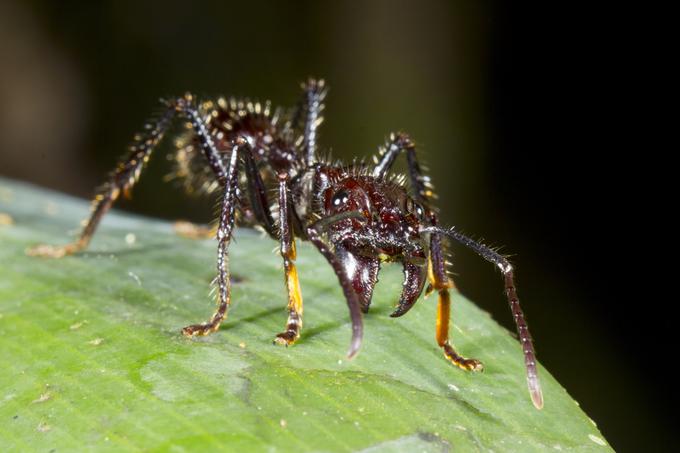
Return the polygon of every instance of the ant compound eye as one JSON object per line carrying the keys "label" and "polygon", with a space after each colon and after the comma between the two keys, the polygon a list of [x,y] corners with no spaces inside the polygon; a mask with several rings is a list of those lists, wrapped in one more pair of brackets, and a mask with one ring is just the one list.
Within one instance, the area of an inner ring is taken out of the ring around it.
{"label": "ant compound eye", "polygon": [[331,201],[333,207],[338,207],[343,205],[348,201],[349,197],[349,196],[347,192],[343,190],[341,190],[334,195]]}
{"label": "ant compound eye", "polygon": [[424,211],[423,207],[412,199],[411,198],[407,198],[405,202],[405,208],[407,213],[411,213],[416,215],[417,217],[422,219],[424,215]]}
{"label": "ant compound eye", "polygon": [[409,197],[408,196],[405,200],[405,206],[404,206],[406,214],[414,211],[414,206],[415,204],[413,200]]}

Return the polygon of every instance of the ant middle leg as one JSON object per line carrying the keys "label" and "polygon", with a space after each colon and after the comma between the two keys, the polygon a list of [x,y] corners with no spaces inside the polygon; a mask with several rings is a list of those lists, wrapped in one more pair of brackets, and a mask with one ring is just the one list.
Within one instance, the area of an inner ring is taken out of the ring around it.
{"label": "ant middle leg", "polygon": [[[238,161],[240,152],[251,153],[250,147],[245,139],[240,138],[235,141],[224,175],[224,193],[222,201],[222,207],[216,236],[218,241],[217,264],[218,307],[209,321],[199,324],[190,325],[182,329],[183,334],[190,337],[207,335],[218,330],[221,323],[226,317],[231,295],[231,286],[228,265],[228,249],[231,239],[234,226],[238,187]],[[217,151],[208,136],[206,147],[207,152]]]}
{"label": "ant middle leg", "polygon": [[288,295],[288,309],[289,313],[285,331],[277,334],[274,340],[274,344],[281,344],[287,346],[292,344],[299,338],[302,325],[303,303],[297,270],[295,263],[296,255],[295,240],[290,221],[291,213],[288,198],[288,177],[285,173],[279,175],[279,220],[280,252],[284,263],[285,279]]}
{"label": "ant middle leg", "polygon": [[429,176],[425,175],[417,158],[415,145],[409,135],[402,132],[391,133],[384,147],[380,147],[379,156],[374,157],[376,165],[373,170],[373,176],[378,178],[383,177],[388,173],[399,154],[406,151],[407,164],[409,176],[414,194],[414,198],[428,209],[430,200],[436,198]]}
{"label": "ant middle leg", "polygon": [[319,79],[309,78],[306,82],[302,84],[303,94],[303,98],[294,113],[291,123],[291,128],[295,130],[302,129],[302,146],[306,165],[310,166],[316,162],[316,153],[318,134],[318,129],[323,121],[324,100],[328,91],[324,79]]}

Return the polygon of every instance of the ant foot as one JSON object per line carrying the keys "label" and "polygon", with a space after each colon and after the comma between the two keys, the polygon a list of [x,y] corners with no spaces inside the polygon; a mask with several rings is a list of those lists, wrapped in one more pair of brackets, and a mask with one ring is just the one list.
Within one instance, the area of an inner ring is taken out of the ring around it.
{"label": "ant foot", "polygon": [[481,361],[474,359],[464,359],[459,362],[453,362],[459,367],[467,371],[480,372],[484,371],[484,366]]}
{"label": "ant foot", "polygon": [[287,346],[294,344],[299,337],[299,333],[292,330],[287,330],[287,331],[277,334],[272,343],[282,345]]}
{"label": "ant foot", "polygon": [[205,336],[215,332],[219,329],[219,323],[215,324],[211,323],[205,323],[201,324],[196,324],[185,327],[182,330],[182,334],[188,337]]}
{"label": "ant foot", "polygon": [[25,253],[29,256],[52,258],[60,258],[80,251],[83,247],[78,243],[72,243],[61,246],[55,246],[47,244],[41,244],[27,249]]}
{"label": "ant foot", "polygon": [[483,371],[484,367],[481,361],[474,359],[465,358],[456,353],[452,346],[447,342],[443,347],[445,357],[452,363],[462,369],[468,371],[479,372]]}

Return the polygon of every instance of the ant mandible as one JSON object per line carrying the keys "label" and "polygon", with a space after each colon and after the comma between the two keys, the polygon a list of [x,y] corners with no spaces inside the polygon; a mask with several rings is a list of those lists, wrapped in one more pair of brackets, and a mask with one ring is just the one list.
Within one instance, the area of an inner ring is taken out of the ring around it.
{"label": "ant mandible", "polygon": [[[222,204],[216,235],[218,243],[217,266],[218,308],[209,321],[185,327],[181,332],[188,337],[209,334],[218,330],[230,304],[230,281],[227,256],[235,222],[261,226],[271,238],[279,241],[288,295],[288,318],[285,331],[275,337],[275,344],[291,345],[299,338],[302,324],[303,305],[296,266],[295,237],[312,242],[336,273],[348,305],[352,324],[352,337],[348,357],[353,357],[359,350],[363,336],[362,313],[368,312],[381,262],[397,261],[403,264],[404,283],[401,297],[391,317],[400,317],[412,308],[429,280],[426,292],[438,291],[436,339],[448,360],[464,370],[479,371],[484,368],[480,361],[458,355],[449,340],[450,293],[453,283],[447,274],[442,241],[444,237],[460,242],[500,269],[504,277],[505,291],[517,328],[524,355],[529,391],[534,405],[540,409],[543,403],[532,340],[520,306],[513,279],[513,269],[507,259],[488,247],[465,236],[455,229],[441,227],[431,201],[435,197],[429,179],[421,170],[412,140],[404,133],[392,133],[371,167],[359,163],[344,165],[320,159],[317,153],[317,131],[323,120],[324,101],[327,91],[324,81],[311,79],[302,85],[303,97],[295,109],[272,109],[270,104],[235,99],[199,102],[192,94],[161,101],[164,111],[135,136],[129,152],[94,198],[90,217],[76,242],[61,246],[40,245],[28,250],[29,255],[59,258],[86,249],[103,216],[121,194],[128,195],[153,151],[177,115],[187,120],[189,127],[176,142],[177,174],[185,179],[187,187],[212,192],[222,189]],[[410,186],[388,173],[398,155],[406,153]],[[278,184],[278,200],[270,200],[266,190]]]}

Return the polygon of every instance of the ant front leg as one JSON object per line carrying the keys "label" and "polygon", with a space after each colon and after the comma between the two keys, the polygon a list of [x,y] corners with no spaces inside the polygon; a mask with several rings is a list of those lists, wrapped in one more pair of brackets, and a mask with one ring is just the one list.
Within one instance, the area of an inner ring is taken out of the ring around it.
{"label": "ant front leg", "polygon": [[[420,232],[431,232],[433,238],[440,234],[444,235],[471,249],[484,259],[498,267],[503,272],[505,292],[516,326],[524,356],[528,387],[533,404],[538,409],[542,409],[544,402],[538,374],[536,356],[531,335],[518,299],[516,287],[514,281],[514,268],[507,259],[492,249],[458,232],[455,228],[443,229],[433,224],[433,226],[422,228]],[[445,313],[448,319],[448,308],[444,307],[444,314],[441,309],[438,315],[438,342],[442,338],[439,334],[439,321]]]}
{"label": "ant front leg", "polygon": [[[449,335],[450,307],[451,303],[449,289],[454,287],[453,283],[447,275],[442,251],[441,236],[436,232],[432,232],[430,239],[430,251],[429,270],[430,286],[428,290],[437,290],[438,294],[438,303],[436,325],[436,339],[439,346],[443,349],[445,357],[455,365],[465,370],[476,371],[483,371],[483,365],[479,360],[466,358],[458,354],[450,343]],[[431,220],[434,226],[437,222],[437,217],[431,213]]]}
{"label": "ant front leg", "polygon": [[[224,177],[224,193],[220,218],[216,236],[218,241],[217,265],[218,306],[216,311],[208,322],[187,326],[181,331],[184,335],[189,337],[206,335],[217,331],[221,323],[225,318],[230,304],[231,288],[228,264],[228,250],[233,230],[238,187],[238,158],[240,152],[251,153],[250,147],[245,139],[239,137],[234,143]],[[208,135],[207,150],[214,149],[214,145]]]}
{"label": "ant front leg", "polygon": [[155,121],[146,124],[144,132],[136,135],[134,143],[130,147],[130,153],[117,167],[106,184],[100,189],[92,202],[91,214],[77,240],[71,243],[60,246],[55,246],[44,244],[30,248],[25,252],[31,256],[58,258],[76,253],[86,248],[93,236],[99,223],[122,192],[126,197],[130,197],[130,191],[140,176],[144,166],[148,161],[154,149],[158,144],[172,122],[175,112],[175,106],[164,103],[167,108],[164,114]]}
{"label": "ant front leg", "polygon": [[302,325],[303,303],[297,270],[295,265],[296,253],[295,240],[290,222],[291,212],[290,205],[288,199],[288,176],[285,174],[279,174],[279,208],[280,252],[284,262],[285,280],[288,296],[288,308],[289,314],[286,326],[286,330],[276,336],[274,343],[287,346],[292,344],[299,338]]}

